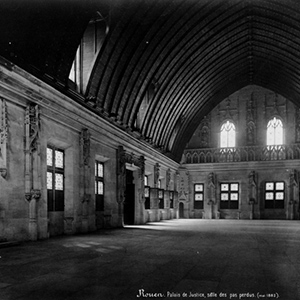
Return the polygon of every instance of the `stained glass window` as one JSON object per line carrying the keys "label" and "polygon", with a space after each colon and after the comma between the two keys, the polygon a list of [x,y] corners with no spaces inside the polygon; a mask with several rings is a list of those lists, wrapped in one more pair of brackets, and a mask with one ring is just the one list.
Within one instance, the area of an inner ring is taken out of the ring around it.
{"label": "stained glass window", "polygon": [[145,196],[146,198],[150,197],[150,188],[149,187],[145,187]]}
{"label": "stained glass window", "polygon": [[277,192],[276,195],[276,200],[283,200],[284,198],[284,193],[282,192]]}
{"label": "stained glass window", "polygon": [[231,184],[230,187],[231,191],[238,191],[238,184]]}
{"label": "stained glass window", "polygon": [[220,132],[220,147],[223,148],[231,147],[235,147],[236,133],[235,125],[231,122],[230,121],[226,121],[226,122],[222,124]]}
{"label": "stained glass window", "polygon": [[222,193],[221,196],[221,200],[224,201],[228,201],[228,194],[226,193]]}
{"label": "stained glass window", "polygon": [[221,191],[228,191],[229,189],[229,184],[221,184]]}
{"label": "stained glass window", "polygon": [[150,185],[148,183],[148,177],[146,174],[144,177],[144,185],[146,186]]}
{"label": "stained glass window", "polygon": [[238,201],[238,194],[236,193],[231,193],[230,196],[230,200],[234,201]]}
{"label": "stained glass window", "polygon": [[53,146],[48,146],[47,149],[47,195],[48,211],[64,211],[64,151],[58,149]]}
{"label": "stained glass window", "polygon": [[284,190],[284,183],[282,182],[276,182],[276,190]]}
{"label": "stained glass window", "polygon": [[221,209],[238,209],[239,207],[239,183],[221,183],[220,188],[221,189],[220,198],[221,199],[220,206]]}
{"label": "stained glass window", "polygon": [[47,148],[47,166],[52,166],[53,164],[53,150],[49,148]]}
{"label": "stained glass window", "polygon": [[53,188],[53,176],[51,172],[47,172],[47,188],[48,190],[52,190]]}
{"label": "stained glass window", "polygon": [[61,151],[55,150],[55,167],[59,168],[63,168],[64,163],[63,160],[63,152]]}
{"label": "stained glass window", "polygon": [[195,184],[194,185],[194,209],[203,209],[204,207],[204,184],[202,183],[197,183]]}
{"label": "stained glass window", "polygon": [[203,190],[203,184],[195,184],[195,191],[198,192],[202,192]]}
{"label": "stained glass window", "polygon": [[203,201],[203,194],[195,194],[195,201]]}
{"label": "stained glass window", "polygon": [[63,188],[63,174],[56,173],[55,176],[55,190],[61,190],[62,192]]}
{"label": "stained glass window", "polygon": [[283,124],[281,120],[275,117],[269,121],[267,127],[267,144],[268,146],[275,145],[279,145],[283,144]]}
{"label": "stained glass window", "polygon": [[268,209],[282,209],[284,208],[285,190],[284,192],[285,186],[284,182],[266,182],[265,185],[265,208]]}
{"label": "stained glass window", "polygon": [[104,165],[102,162],[96,161],[95,162],[95,200],[96,204],[95,207],[96,211],[104,211],[104,194],[105,190],[104,183]]}

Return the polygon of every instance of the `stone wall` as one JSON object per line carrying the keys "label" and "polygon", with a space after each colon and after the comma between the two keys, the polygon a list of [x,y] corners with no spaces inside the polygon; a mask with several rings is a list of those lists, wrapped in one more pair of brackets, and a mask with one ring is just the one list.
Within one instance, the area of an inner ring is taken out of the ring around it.
{"label": "stone wall", "polygon": [[[154,187],[154,179],[160,178],[163,190],[174,189],[174,179],[178,166],[174,161],[162,155],[151,147],[141,142],[137,138],[113,125],[106,120],[15,66],[13,71],[1,69],[3,79],[0,83],[1,116],[0,123],[1,142],[0,165],[0,238],[10,240],[33,240],[47,238],[54,235],[90,232],[102,228],[123,226],[123,205],[126,186],[124,186],[126,169],[133,170],[135,189],[135,207],[134,224],[142,224],[148,221],[148,214],[144,207],[144,174],[149,175],[150,185]],[[64,152],[64,210],[57,212],[49,212],[47,196],[47,149],[49,145]],[[95,212],[95,160],[104,163],[104,211]],[[154,171],[157,163],[161,167],[157,178]],[[177,215],[166,211],[165,218],[170,218]]]}

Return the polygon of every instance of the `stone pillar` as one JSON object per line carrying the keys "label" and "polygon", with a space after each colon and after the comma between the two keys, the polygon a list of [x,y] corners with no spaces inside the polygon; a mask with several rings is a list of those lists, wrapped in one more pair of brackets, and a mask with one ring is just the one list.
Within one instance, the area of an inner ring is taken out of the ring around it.
{"label": "stone pillar", "polygon": [[144,224],[145,222],[145,187],[144,183],[145,169],[145,161],[144,156],[140,156],[138,159],[137,163],[139,168],[138,173],[138,180],[137,185],[139,198],[138,201],[139,208],[139,212],[137,216],[136,223],[139,224]]}
{"label": "stone pillar", "polygon": [[208,187],[207,189],[208,205],[210,205],[210,210],[208,213],[208,218],[210,219],[214,219],[212,218],[218,219],[220,218],[220,214],[217,203],[216,198],[216,189],[215,182],[216,180],[215,175],[214,173],[210,173],[208,176]]}
{"label": "stone pillar", "polygon": [[123,147],[124,146],[119,146],[117,150],[117,156],[116,161],[117,159],[117,193],[118,213],[117,227],[122,227],[123,225],[123,207],[125,199],[126,181],[126,168],[125,151]]}
{"label": "stone pillar", "polygon": [[150,219],[151,222],[158,221],[160,220],[159,211],[159,205],[158,188],[151,188],[150,191],[150,217],[149,215]]}
{"label": "stone pillar", "polygon": [[38,201],[41,196],[41,173],[40,150],[40,144],[39,140],[40,126],[39,109],[38,105],[30,104],[26,107],[25,122],[25,139],[24,137],[25,145],[24,144],[25,152],[25,198],[29,204],[29,215],[28,232],[30,240],[37,240],[38,236],[38,215],[37,211]]}
{"label": "stone pillar", "polygon": [[171,217],[170,208],[170,192],[167,190],[165,190],[164,193],[164,202],[165,206],[164,204],[166,214],[165,218],[168,219],[172,218]]}
{"label": "stone pillar", "polygon": [[258,205],[257,188],[257,183],[256,185],[257,179],[257,175],[254,170],[249,173],[248,180],[248,201],[250,208],[249,218],[252,220],[253,219],[257,218],[256,215],[258,215],[258,212],[255,212],[255,211],[256,206],[258,209],[257,203]]}
{"label": "stone pillar", "polygon": [[[86,233],[89,229],[89,208],[91,200],[90,187],[91,176],[90,147],[90,136],[89,130],[85,128],[81,130],[80,138],[80,142],[79,140],[80,145],[81,165],[81,176],[80,185],[83,189],[81,198],[82,208],[82,226],[81,231]],[[95,215],[95,208],[93,212]]]}
{"label": "stone pillar", "polygon": [[8,139],[7,110],[6,100],[0,98],[0,175],[4,178],[6,178],[7,174],[7,149]]}
{"label": "stone pillar", "polygon": [[299,218],[298,213],[299,194],[298,183],[298,172],[295,170],[291,170],[289,176],[289,193],[288,206],[286,215],[287,219],[292,220],[297,219]]}

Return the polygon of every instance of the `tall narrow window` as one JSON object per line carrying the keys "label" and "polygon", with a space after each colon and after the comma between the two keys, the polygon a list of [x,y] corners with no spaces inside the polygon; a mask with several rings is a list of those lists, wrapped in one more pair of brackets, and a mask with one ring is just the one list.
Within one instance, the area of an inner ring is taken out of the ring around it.
{"label": "tall narrow window", "polygon": [[64,211],[64,151],[48,145],[47,150],[47,193],[48,211]]}
{"label": "tall narrow window", "polygon": [[275,145],[279,145],[283,144],[283,124],[281,120],[275,117],[269,121],[267,127],[267,146]]}
{"label": "tall narrow window", "polygon": [[144,189],[145,201],[145,209],[150,209],[150,194],[149,179],[147,175],[145,175],[144,178],[144,187],[145,191]]}
{"label": "tall narrow window", "polygon": [[231,147],[235,147],[236,135],[236,131],[235,126],[232,122],[228,121],[226,121],[226,122],[222,124],[220,132],[220,147],[223,148]]}
{"label": "tall narrow window", "polygon": [[195,184],[194,187],[194,209],[203,209],[204,197],[204,184]]}
{"label": "tall narrow window", "polygon": [[163,189],[159,189],[158,192],[159,203],[159,207],[160,209],[164,209],[164,191]]}
{"label": "tall narrow window", "polygon": [[174,191],[170,191],[170,195],[169,193],[170,197],[169,195],[170,199],[170,208],[173,209],[174,207]]}
{"label": "tall narrow window", "polygon": [[239,184],[237,183],[222,183],[221,186],[221,195],[220,208],[223,209],[238,209],[239,207]]}
{"label": "tall narrow window", "polygon": [[160,178],[158,181],[158,188],[160,189],[162,186],[162,182]]}
{"label": "tall narrow window", "polygon": [[104,164],[100,162],[96,161],[95,164],[95,195],[96,207],[96,211],[104,211]]}
{"label": "tall narrow window", "polygon": [[285,196],[284,198],[285,192],[285,186],[284,182],[266,182],[265,185],[265,208],[268,209],[280,209],[284,208],[284,202]]}

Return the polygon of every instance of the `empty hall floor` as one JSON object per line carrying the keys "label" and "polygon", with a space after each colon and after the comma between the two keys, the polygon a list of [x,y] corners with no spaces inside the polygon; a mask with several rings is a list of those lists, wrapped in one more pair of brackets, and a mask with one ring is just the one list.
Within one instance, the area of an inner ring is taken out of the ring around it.
{"label": "empty hall floor", "polygon": [[37,300],[60,299],[84,300],[93,299],[97,300],[166,299],[269,299],[295,300],[300,299],[300,221],[242,220],[212,220],[180,219],[123,228],[99,231],[91,234],[59,237],[37,242],[27,242],[13,247],[0,249],[0,300],[19,299]]}

